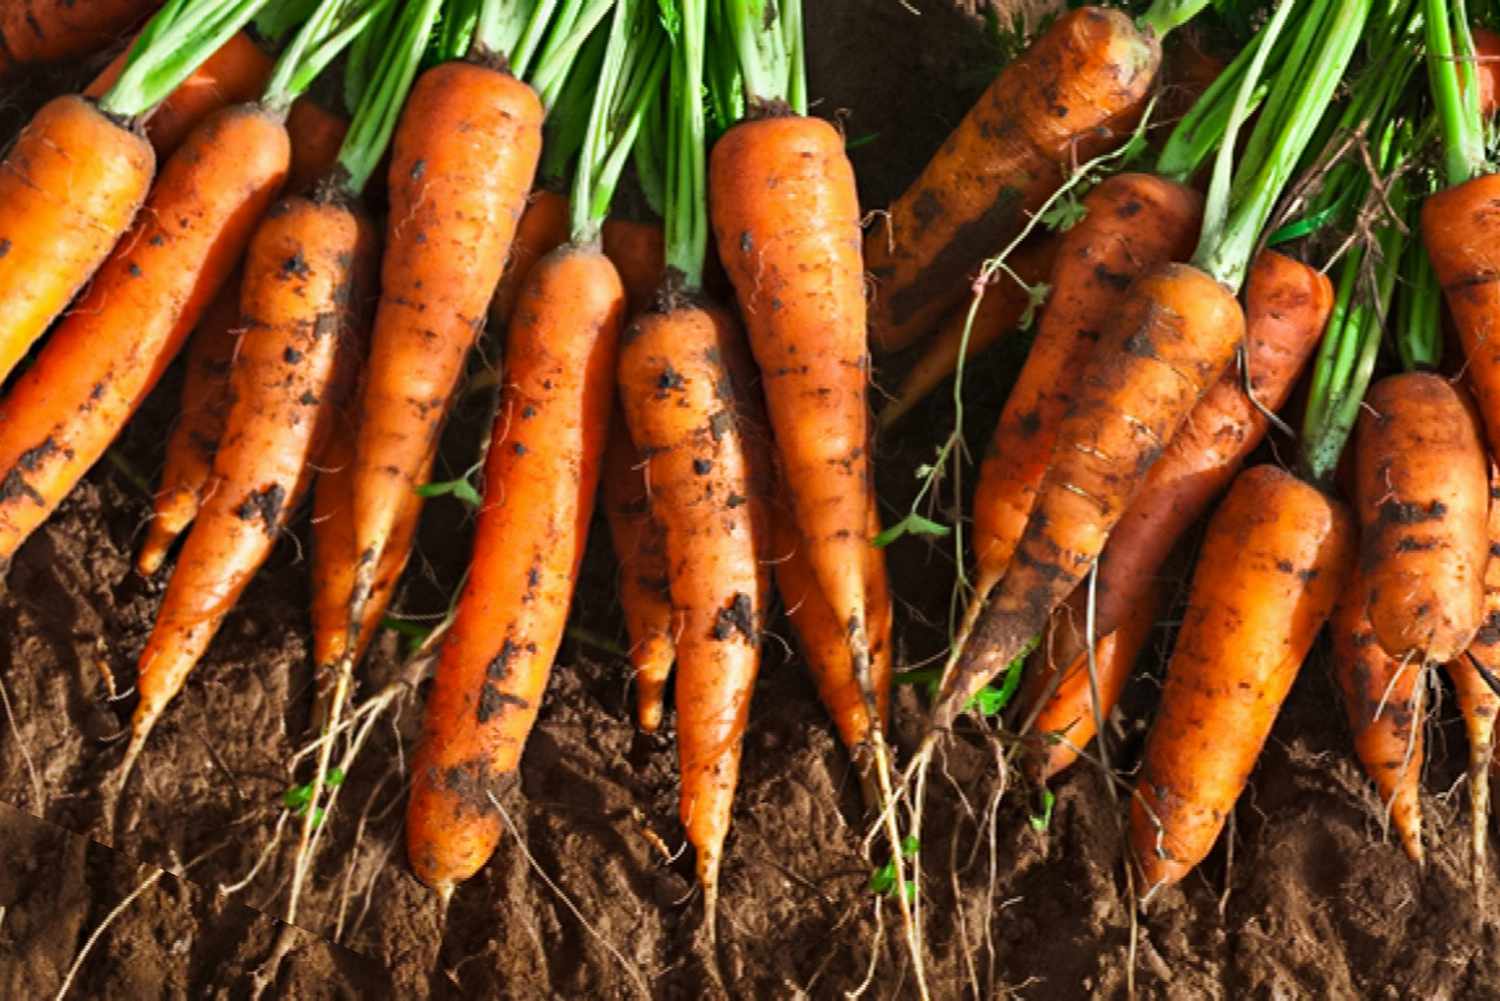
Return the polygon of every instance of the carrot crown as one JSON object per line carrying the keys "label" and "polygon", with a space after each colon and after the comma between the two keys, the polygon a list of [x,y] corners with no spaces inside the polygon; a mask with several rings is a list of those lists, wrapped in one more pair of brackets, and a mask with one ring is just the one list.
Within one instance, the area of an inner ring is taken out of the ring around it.
{"label": "carrot crown", "polygon": [[261,100],[262,105],[273,112],[285,114],[292,104],[348,45],[367,30],[378,14],[391,4],[393,0],[322,0],[296,33],[277,60]]}
{"label": "carrot crown", "polygon": [[354,114],[337,159],[343,188],[350,195],[360,194],[379,163],[392,136],[403,104],[415,78],[424,49],[441,5],[441,0],[421,0],[404,6]]}
{"label": "carrot crown", "polygon": [[168,0],[139,33],[128,54],[122,72],[114,84],[98,101],[101,110],[122,119],[140,118],[152,110],[196,70],[207,58],[250,21],[265,4],[267,0]]}
{"label": "carrot crown", "polygon": [[640,129],[648,100],[655,94],[666,66],[667,49],[652,0],[617,0],[582,146],[571,201],[570,235],[574,243],[585,244],[597,240],[620,176]]}
{"label": "carrot crown", "polygon": [[586,40],[610,11],[614,0],[481,0],[468,58],[478,62],[506,64],[513,75],[530,83],[537,92],[544,107],[550,110],[554,105]]}
{"label": "carrot crown", "polygon": [[723,22],[728,40],[736,56],[746,102],[752,110],[785,106],[801,116],[807,114],[807,97],[801,0],[719,0],[714,20]]}

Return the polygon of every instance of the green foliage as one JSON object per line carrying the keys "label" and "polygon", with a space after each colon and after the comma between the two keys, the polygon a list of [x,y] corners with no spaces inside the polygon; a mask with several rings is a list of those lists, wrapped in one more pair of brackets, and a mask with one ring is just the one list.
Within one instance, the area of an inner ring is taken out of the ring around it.
{"label": "green foliage", "polygon": [[417,487],[414,491],[421,497],[430,498],[450,495],[472,508],[478,508],[482,503],[482,497],[467,477],[460,477],[452,480],[427,484]]}
{"label": "green foliage", "polygon": [[[896,891],[897,876],[895,859],[892,859],[872,872],[868,884],[870,891],[878,895],[893,895]],[[916,837],[908,835],[900,841],[900,850],[902,858],[909,860],[914,859],[920,850],[920,844]],[[902,895],[908,900],[913,899],[916,890],[915,881],[905,880],[900,887]]]}

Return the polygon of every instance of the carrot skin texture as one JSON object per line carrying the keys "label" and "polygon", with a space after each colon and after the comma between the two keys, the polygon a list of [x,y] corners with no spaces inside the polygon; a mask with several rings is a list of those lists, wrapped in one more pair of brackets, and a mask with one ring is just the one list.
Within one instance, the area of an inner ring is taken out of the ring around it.
{"label": "carrot skin texture", "polygon": [[51,336],[38,358],[0,403],[0,561],[8,562],[22,542],[43,522],[104,451],[159,378],[218,291],[284,179],[290,146],[282,123],[256,106],[235,106],[208,119],[170,159],[137,222],[102,267],[82,299]]}
{"label": "carrot skin texture", "polygon": [[509,255],[489,306],[489,322],[501,330],[509,322],[517,300],[531,270],[542,257],[569,241],[569,198],[547,189],[536,189],[529,197],[510,244]]}
{"label": "carrot skin texture", "polygon": [[0,340],[0,381],[3,381],[102,264],[147,197],[157,162],[145,138],[111,121],[90,102],[68,94],[46,103],[20,132],[0,165]]}
{"label": "carrot skin texture", "polygon": [[453,626],[444,643],[416,757],[406,826],[408,857],[418,878],[443,893],[474,874],[489,859],[501,834],[501,818],[488,797],[517,769],[525,742],[537,717],[553,660],[560,645],[594,506],[612,403],[625,292],[613,267],[598,250],[565,245],[538,263],[520,297],[507,338],[507,373],[486,462],[485,503],[478,516],[473,559]]}
{"label": "carrot skin texture", "polygon": [[[144,123],[145,132],[160,159],[164,159],[177,149],[195,127],[211,114],[231,105],[253,102],[261,96],[273,68],[274,60],[247,32],[239,31],[232,35],[154,109]],[[84,89],[84,97],[101,98],[119,78],[129,51],[128,46]]]}
{"label": "carrot skin texture", "polygon": [[1041,316],[1036,339],[999,420],[982,465],[974,500],[974,544],[981,595],[1004,574],[1026,525],[1053,454],[1053,446],[1083,370],[1135,280],[1155,268],[1190,255],[1201,226],[1203,199],[1195,190],[1149,174],[1122,174],[1109,177],[1085,197],[1086,216],[1061,236],[1051,277],[1052,292]]}
{"label": "carrot skin texture", "polygon": [[[484,322],[489,302],[499,278],[539,160],[542,110],[534,90],[507,74],[464,62],[446,62],[424,72],[413,86],[395,133],[388,186],[390,203],[379,301],[362,401],[355,460],[355,534],[366,574],[372,574],[437,441],[468,352]],[[355,601],[365,601],[363,580]]]}
{"label": "carrot skin texture", "polygon": [[682,790],[680,816],[697,854],[698,878],[712,900],[729,825],[752,689],[758,669],[764,575],[758,556],[766,544],[752,504],[754,469],[735,385],[725,360],[736,352],[732,340],[741,337],[727,311],[681,302],[665,312],[648,312],[635,320],[622,348],[619,375],[621,399],[634,443],[647,457],[653,510],[665,529],[673,606],[679,622],[675,695]]}
{"label": "carrot skin texture", "polygon": [[934,711],[934,727],[947,727],[971,697],[1014,658],[1044,627],[1053,609],[1073,591],[1100,554],[1109,535],[1165,447],[1204,392],[1219,378],[1244,338],[1245,317],[1233,293],[1191,265],[1166,264],[1137,280],[1083,375],[1069,411],[1059,427],[1054,453],[1014,559],[980,616]]}
{"label": "carrot skin texture", "polygon": [[645,471],[646,463],[632,441],[622,412],[614,415],[604,461],[603,496],[614,550],[620,568],[619,595],[631,644],[629,653],[636,687],[638,724],[644,732],[655,733],[662,720],[665,688],[675,656],[674,625],[664,527],[653,515]]}
{"label": "carrot skin texture", "polygon": [[1384,814],[1388,814],[1409,857],[1420,865],[1424,862],[1420,792],[1420,778],[1424,760],[1422,663],[1391,658],[1380,646],[1365,610],[1365,585],[1359,573],[1353,575],[1330,620],[1333,645],[1333,674],[1345,705],[1357,758],[1375,785]]}
{"label": "carrot skin texture", "polygon": [[[865,308],[857,191],[842,137],[830,124],[817,119],[787,116],[743,122],[730,129],[713,147],[709,167],[710,216],[721,259],[736,290],[762,384],[773,440],[816,580],[846,630],[856,657],[867,656],[864,573],[871,477],[867,447],[870,423],[866,398],[869,367],[865,336]],[[865,674],[869,666],[856,664],[856,673]]]}
{"label": "carrot skin texture", "polygon": [[1385,651],[1396,658],[1416,657],[1443,664],[1460,656],[1470,643],[1483,620],[1484,575],[1489,556],[1487,529],[1489,505],[1488,465],[1479,427],[1468,402],[1444,377],[1425,373],[1406,373],[1381,379],[1369,391],[1358,423],[1356,443],[1357,489],[1361,527],[1361,560],[1371,624]]}
{"label": "carrot skin texture", "polygon": [[614,218],[604,221],[602,232],[603,250],[614,263],[626,288],[630,314],[634,316],[648,308],[654,300],[665,272],[665,251],[664,232],[660,222],[638,222]]}
{"label": "carrot skin texture", "polygon": [[336,164],[349,124],[343,116],[327,110],[309,98],[301,97],[294,102],[287,115],[287,130],[291,138],[291,159],[285,188],[289,193],[301,194],[326,175]]}
{"label": "carrot skin texture", "polygon": [[1241,473],[1209,525],[1185,615],[1168,668],[1158,713],[1149,734],[1131,806],[1129,841],[1146,900],[1161,886],[1177,882],[1206,856],[1248,779],[1282,703],[1317,634],[1344,590],[1357,558],[1353,518],[1340,503],[1275,466],[1262,465]]}
{"label": "carrot skin texture", "polygon": [[880,352],[899,350],[923,336],[958,299],[979,262],[1019,232],[1026,221],[1061,184],[1077,143],[1114,118],[1128,121],[1143,105],[1161,59],[1158,42],[1143,35],[1122,12],[1087,6],[1063,15],[1022,56],[1000,73],[913,183],[865,237],[865,259],[876,286],[869,327],[872,344]]}
{"label": "carrot skin texture", "polygon": [[136,738],[141,738],[179,691],[227,615],[274,546],[302,494],[309,461],[318,455],[328,423],[321,416],[340,356],[341,313],[349,308],[350,270],[358,238],[358,222],[346,207],[293,198],[277,203],[258,228],[247,253],[241,307],[246,327],[235,354],[225,432],[215,456],[212,484],[201,513],[187,537],[139,664],[140,701],[135,714]]}
{"label": "carrot skin texture", "polygon": [[[959,358],[972,359],[1017,329],[1030,303],[1030,292],[1008,274],[1001,273],[984,291],[965,345],[964,334],[970,307],[968,301],[961,301],[944,321],[937,335],[924,345],[920,355],[906,372],[894,397],[879,413],[879,426],[887,430],[908,413],[957,370]],[[1059,240],[1045,239],[1022,246],[1007,264],[1026,285],[1033,286],[1047,282],[1052,270]]]}
{"label": "carrot skin texture", "polygon": [[[1100,557],[1095,603],[1096,635],[1108,635],[1136,607],[1183,533],[1206,512],[1265,438],[1270,422],[1255,402],[1274,413],[1283,407],[1316,348],[1333,308],[1334,288],[1321,271],[1268,249],[1255,257],[1246,286],[1246,364],[1253,400],[1245,392],[1246,376],[1239,364],[1231,364],[1192,410],[1112,533]],[[1057,662],[1073,661],[1085,648],[1082,626],[1086,619],[1087,588],[1079,587],[1068,600],[1069,614],[1055,616],[1050,638]]]}
{"label": "carrot skin texture", "polygon": [[134,24],[147,16],[160,4],[159,0],[56,0],[28,0],[4,4],[0,9],[0,80],[27,66],[57,62],[73,57],[83,56],[107,47]]}
{"label": "carrot skin texture", "polygon": [[[1055,689],[1038,711],[1029,736],[1025,765],[1029,778],[1038,783],[1049,781],[1070,767],[1098,733],[1086,650],[1069,662],[1058,661],[1044,644],[1031,656],[1018,703],[1024,707],[1034,706],[1042,699],[1058,671],[1053,664],[1067,664]],[[1161,583],[1153,581],[1119,626],[1098,641],[1094,660],[1099,697],[1098,718],[1108,721],[1131,675],[1131,671],[1166,604],[1166,589]],[[1068,614],[1066,607],[1054,614]]]}

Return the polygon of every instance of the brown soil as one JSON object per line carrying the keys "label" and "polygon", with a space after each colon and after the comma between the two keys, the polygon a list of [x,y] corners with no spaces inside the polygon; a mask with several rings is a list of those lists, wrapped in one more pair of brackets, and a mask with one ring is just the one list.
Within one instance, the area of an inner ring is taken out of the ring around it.
{"label": "brown soil", "polygon": [[[415,734],[416,698],[379,726],[341,793],[289,952],[267,997],[840,997],[869,980],[868,997],[916,996],[889,900],[876,912],[855,780],[801,667],[773,638],[756,695],[725,873],[718,949],[706,943],[677,819],[672,737],[644,738],[633,729],[625,660],[605,647],[622,637],[602,524],[587,563],[573,622],[508,810],[514,825],[490,865],[457,892],[446,918],[405,867],[400,829],[404,768]],[[290,874],[290,831],[248,885],[233,890],[271,842],[310,704],[305,529],[280,546],[149,743],[114,839],[106,835],[101,787],[121,752],[134,667],[162,589],[129,569],[149,505],[135,478],[154,476],[178,385],[170,378],[114,451],[18,555],[0,606],[0,674],[13,718],[0,721],[0,993],[9,998],[49,997],[93,928],[159,864],[186,877],[165,876],[120,913],[82,963],[72,997],[247,997],[273,944]],[[1027,823],[1033,797],[1014,788],[989,823],[996,760],[976,737],[955,744],[932,779],[923,836],[927,978],[935,997],[1121,998],[1130,972],[1147,998],[1500,997],[1500,887],[1479,912],[1468,876],[1463,736],[1450,704],[1439,710],[1426,778],[1430,863],[1421,873],[1381,833],[1375,803],[1348,752],[1348,734],[1323,665],[1314,657],[1293,692],[1228,835],[1203,867],[1140,918],[1135,954],[1121,859],[1120,813],[1098,769],[1080,764],[1059,784],[1052,826],[1044,835]],[[915,172],[987,78],[991,53],[976,23],[944,0],[917,3],[919,17],[895,0],[808,3],[812,89],[853,136],[877,135],[854,153],[867,205],[885,204]],[[953,564],[944,547],[909,538],[892,548],[903,664],[915,664],[939,648]],[[434,500],[400,608],[415,615],[439,611],[460,575],[469,537],[458,501]],[[889,514],[901,511],[952,412],[936,400],[881,446],[882,494]],[[979,441],[1014,358],[1013,346],[975,368],[969,433]],[[1146,677],[1128,694],[1113,748],[1116,761],[1133,762],[1156,683]],[[450,431],[444,457],[455,471],[469,465],[486,406],[466,401]],[[395,676],[400,649],[388,633],[362,672],[365,697]],[[909,753],[918,704],[906,691],[898,737]]]}

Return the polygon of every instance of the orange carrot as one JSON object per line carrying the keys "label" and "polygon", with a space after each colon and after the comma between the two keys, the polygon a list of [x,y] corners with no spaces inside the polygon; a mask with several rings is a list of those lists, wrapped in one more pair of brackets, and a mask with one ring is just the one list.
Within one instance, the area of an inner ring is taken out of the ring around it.
{"label": "orange carrot", "polygon": [[1330,620],[1333,643],[1333,674],[1344,700],[1357,755],[1367,775],[1374,781],[1385,816],[1393,824],[1408,855],[1420,865],[1423,861],[1420,779],[1424,758],[1423,725],[1423,666],[1419,661],[1394,659],[1381,648],[1365,611],[1366,586],[1358,572],[1352,576]]}
{"label": "orange carrot", "polygon": [[632,315],[648,309],[661,282],[665,267],[664,228],[658,223],[632,221],[612,218],[605,221],[602,235],[604,251],[614,263],[624,282]]}
{"label": "orange carrot", "polygon": [[539,160],[542,108],[534,90],[505,72],[471,63],[454,61],[437,65],[420,75],[403,109],[394,140],[388,185],[390,203],[379,301],[361,406],[354,468],[355,532],[361,562],[350,622],[358,622],[383,555],[436,442],[467,355],[499,279]]}
{"label": "orange carrot", "polygon": [[[260,95],[270,76],[274,63],[270,55],[244,30],[233,35],[211,55],[152,112],[145,123],[146,136],[163,160],[177,148],[197,124],[214,112],[231,105],[253,101]],[[104,95],[119,78],[129,52],[128,46],[84,90],[85,97],[98,98]]]}
{"label": "orange carrot", "polygon": [[308,465],[322,449],[335,401],[330,399],[348,320],[352,264],[358,252],[360,226],[353,212],[340,201],[292,197],[277,203],[259,227],[247,252],[241,308],[245,329],[235,353],[225,431],[214,459],[213,476],[201,511],[185,543],[140,661],[137,686],[141,694],[125,759],[129,768],[170,700],[175,697],[246,586],[267,557],[305,490]]}
{"label": "orange carrot", "polygon": [[1016,329],[1032,304],[1028,287],[1046,283],[1052,272],[1059,241],[1051,238],[1026,243],[1008,263],[1016,277],[1001,273],[984,291],[980,304],[975,313],[966,348],[964,338],[969,315],[969,302],[961,302],[945,320],[937,335],[924,345],[922,352],[905,374],[894,398],[879,413],[879,423],[882,430],[892,426],[957,370],[960,353],[966,359],[973,358]]}
{"label": "orange carrot", "polygon": [[1488,468],[1478,423],[1467,400],[1445,378],[1427,373],[1406,373],[1385,378],[1370,388],[1358,425],[1356,451],[1362,563],[1371,625],[1385,652],[1397,658],[1417,657],[1431,663],[1444,663],[1462,655],[1483,621],[1484,575],[1489,553],[1487,530],[1489,499]]}
{"label": "orange carrot", "polygon": [[90,54],[108,46],[160,4],[160,0],[39,0],[17,0],[0,6],[0,79],[12,76],[20,69],[32,65],[52,63]]}
{"label": "orange carrot", "polygon": [[697,871],[712,915],[754,679],[758,670],[764,572],[758,556],[764,545],[750,499],[758,488],[742,418],[745,411],[725,360],[740,350],[732,342],[741,336],[725,311],[684,301],[642,315],[632,327],[621,353],[619,379],[623,406],[634,442],[646,458],[653,510],[665,530],[673,607],[682,624],[677,639],[678,676],[675,696],[682,781],[681,818],[697,854]]}
{"label": "orange carrot", "polygon": [[975,606],[980,605],[1005,572],[1025,528],[1053,454],[1063,416],[1071,405],[1081,372],[1120,309],[1132,282],[1164,263],[1185,258],[1191,252],[1202,222],[1202,197],[1190,188],[1150,174],[1119,174],[1104,181],[1083,200],[1088,214],[1061,237],[1052,276],[1052,293],[1043,312],[1035,342],[1003,412],[982,465],[974,502],[974,548],[977,566]]}
{"label": "orange carrot", "polygon": [[253,228],[282,184],[289,159],[289,140],[278,117],[256,106],[238,106],[219,112],[200,125],[166,165],[137,222],[101,268],[77,307],[69,313],[33,364],[0,403],[0,564],[8,563],[21,543],[41,524],[103,452],[173,358],[232,269]]}
{"label": "orange carrot", "polygon": [[[1182,534],[1202,516],[1265,437],[1270,422],[1266,414],[1281,409],[1319,341],[1332,310],[1334,297],[1331,283],[1319,270],[1273,251],[1261,251],[1251,268],[1246,289],[1247,332],[1244,356],[1252,398],[1246,393],[1247,377],[1240,365],[1231,365],[1197,405],[1149,473],[1135,500],[1129,505],[1101,554],[1095,591],[1096,635],[1107,635],[1144,600],[1147,590]],[[1085,649],[1081,624],[1085,622],[1087,589],[1080,586],[1069,599],[1067,612],[1055,616],[1050,638],[1055,662],[1073,662]]]}
{"label": "orange carrot", "polygon": [[1480,107],[1483,115],[1492,116],[1500,109],[1500,35],[1483,27],[1473,26],[1471,32],[1477,58],[1476,73],[1480,90]]}
{"label": "orange carrot", "polygon": [[300,193],[324,176],[335,163],[350,123],[342,116],[328,111],[309,98],[301,97],[293,103],[288,113],[286,126],[291,139],[291,161],[286,184],[287,190],[292,193]]}
{"label": "orange carrot", "polygon": [[[1160,61],[1160,43],[1119,11],[1087,6],[1064,14],[1018,59],[1003,70],[908,189],[873,226],[865,240],[865,261],[875,280],[875,294],[870,316],[870,338],[878,351],[895,351],[921,338],[962,295],[973,271],[985,256],[1009,241],[1062,183],[1078,144],[1112,119],[1129,121],[1143,106]],[[1114,142],[1123,141],[1129,128],[1113,133]]]}
{"label": "orange carrot", "polygon": [[875,697],[870,675],[865,574],[870,496],[864,294],[854,177],[839,132],[822,120],[787,114],[743,122],[730,129],[712,148],[709,170],[710,214],[720,256],[735,288],[761,375],[774,442],[815,578],[848,637],[854,670],[868,702]]}
{"label": "orange carrot", "polygon": [[62,96],[47,103],[19,133],[0,167],[0,381],[4,380],[105,259],[144,201],[155,170],[154,152],[142,136],[106,116],[93,103],[77,96]]}
{"label": "orange carrot", "polygon": [[1355,562],[1354,521],[1339,502],[1275,466],[1256,466],[1240,475],[1210,523],[1194,577],[1188,606],[1168,668],[1157,717],[1148,737],[1130,814],[1130,849],[1147,901],[1162,886],[1177,882],[1205,857],[1243,789],[1282,702],[1316,636],[1343,590]]}
{"label": "orange carrot", "polygon": [[542,257],[568,241],[568,219],[569,203],[566,196],[546,189],[536,189],[530,196],[510,244],[509,255],[489,306],[489,321],[501,330],[509,322],[517,299],[531,270]]}
{"label": "orange carrot", "polygon": [[[1032,655],[1018,701],[1020,708],[1039,707],[1028,737],[1027,773],[1034,782],[1045,783],[1070,767],[1097,733],[1097,720],[1108,720],[1128,681],[1131,670],[1166,603],[1166,587],[1152,580],[1117,628],[1097,642],[1094,660],[1095,680],[1091,685],[1087,650],[1068,661],[1061,661],[1045,642]],[[1099,704],[1096,712],[1093,696],[1096,683]],[[1066,607],[1055,614],[1068,614]],[[1053,629],[1053,637],[1062,631]]]}
{"label": "orange carrot", "polygon": [[605,509],[609,521],[613,545],[620,566],[619,591],[631,643],[630,654],[637,694],[637,719],[642,730],[654,734],[662,719],[665,687],[676,652],[665,534],[661,524],[652,514],[646,474],[646,461],[635,448],[621,412],[612,419],[603,478]]}
{"label": "orange carrot", "polygon": [[[501,817],[489,798],[516,770],[525,741],[534,723],[563,631],[594,504],[613,393],[617,342],[624,311],[624,290],[613,267],[600,251],[570,245],[550,253],[533,268],[515,311],[507,341],[507,374],[486,463],[486,502],[478,518],[473,562],[439,663],[415,763],[406,827],[409,858],[418,878],[447,897],[455,885],[473,875],[491,855],[501,833]],[[406,162],[398,147],[396,169]]]}

